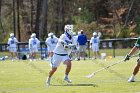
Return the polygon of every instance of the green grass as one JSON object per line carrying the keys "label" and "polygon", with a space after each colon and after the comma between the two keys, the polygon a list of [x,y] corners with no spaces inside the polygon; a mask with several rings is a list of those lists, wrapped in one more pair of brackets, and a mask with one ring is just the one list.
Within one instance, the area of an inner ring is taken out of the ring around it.
{"label": "green grass", "polygon": [[85,60],[77,61],[73,61],[73,64],[72,69],[70,74],[70,78],[71,78],[73,82],[72,84],[68,84],[65,82],[63,80],[65,68],[65,65],[61,64],[58,69],[56,73],[54,75],[51,82],[52,86],[47,87],[46,85],[45,87],[45,82],[47,75],[47,74],[50,69],[49,62],[41,61],[34,62],[30,63],[29,61],[23,61],[17,62],[19,61],[12,62],[9,60],[4,61],[0,61],[0,93],[137,93],[139,92],[140,80],[139,73],[136,77],[136,81],[138,82],[128,83],[127,80],[131,74],[134,66],[136,62],[137,58],[131,58],[131,60],[127,62],[123,62],[112,67],[106,70],[104,70],[98,73],[92,78],[91,79],[85,78],[85,76],[104,67],[119,61],[124,57],[116,57],[116,58],[104,60],[99,59],[95,60],[89,60],[83,61]]}
{"label": "green grass", "polygon": [[[125,49],[114,49],[116,50],[110,49],[100,49],[100,53],[106,53],[107,56],[123,56],[127,54],[130,50],[129,48]],[[94,55],[93,54],[92,50],[91,52],[90,50],[90,56]],[[87,51],[87,53],[88,53],[88,52]]]}

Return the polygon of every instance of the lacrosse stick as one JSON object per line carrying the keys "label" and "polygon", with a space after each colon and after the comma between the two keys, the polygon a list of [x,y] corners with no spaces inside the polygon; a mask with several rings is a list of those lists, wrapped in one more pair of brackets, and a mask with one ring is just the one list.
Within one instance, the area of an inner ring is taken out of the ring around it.
{"label": "lacrosse stick", "polygon": [[[98,73],[104,70],[104,69],[108,69],[109,68],[122,62],[124,62],[124,59],[118,62],[116,62],[112,64],[98,70],[86,76],[87,78],[91,78],[97,74]],[[131,56],[131,58],[135,56],[139,55],[139,53],[136,54]]]}

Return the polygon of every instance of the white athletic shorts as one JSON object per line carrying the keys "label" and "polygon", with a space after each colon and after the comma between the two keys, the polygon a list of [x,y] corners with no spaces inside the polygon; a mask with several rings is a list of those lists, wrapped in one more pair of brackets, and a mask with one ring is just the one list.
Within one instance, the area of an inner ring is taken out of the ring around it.
{"label": "white athletic shorts", "polygon": [[29,49],[30,53],[38,52],[38,48],[36,47]]}
{"label": "white athletic shorts", "polygon": [[71,60],[68,55],[62,55],[64,56],[56,54],[54,52],[53,56],[52,63],[51,61],[52,67],[58,67],[62,61],[64,64],[64,61],[69,60]]}
{"label": "white athletic shorts", "polygon": [[92,44],[92,48],[93,52],[95,52],[99,51],[99,45],[98,44],[94,44],[93,46]]}
{"label": "white athletic shorts", "polygon": [[9,51],[12,52],[17,52],[17,48],[15,47],[9,47]]}
{"label": "white athletic shorts", "polygon": [[48,49],[47,48],[48,52],[53,52],[53,51],[55,47],[47,47]]}

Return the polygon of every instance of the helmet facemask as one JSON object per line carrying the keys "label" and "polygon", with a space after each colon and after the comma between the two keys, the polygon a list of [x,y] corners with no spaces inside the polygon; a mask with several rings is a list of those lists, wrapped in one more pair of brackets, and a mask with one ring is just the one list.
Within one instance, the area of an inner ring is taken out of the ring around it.
{"label": "helmet facemask", "polygon": [[73,30],[72,32],[73,29],[71,25],[65,25],[65,29],[64,27],[65,33],[66,31],[69,35],[73,36]]}

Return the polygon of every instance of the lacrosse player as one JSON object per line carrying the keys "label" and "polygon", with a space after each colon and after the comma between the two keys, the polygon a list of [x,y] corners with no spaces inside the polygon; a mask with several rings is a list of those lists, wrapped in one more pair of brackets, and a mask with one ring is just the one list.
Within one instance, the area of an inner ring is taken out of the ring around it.
{"label": "lacrosse player", "polygon": [[53,50],[54,50],[58,41],[58,38],[52,33],[50,33],[49,32],[48,37],[45,42],[47,46],[48,52],[48,59],[47,60],[51,62],[53,54]]}
{"label": "lacrosse player", "polygon": [[[129,60],[131,56],[134,52],[140,48],[140,37],[139,37],[136,42],[135,45],[125,57],[124,61],[125,61]],[[140,57],[139,57],[135,66],[133,72],[131,76],[128,80],[128,82],[135,82],[134,78],[137,73],[138,73],[140,66]]]}
{"label": "lacrosse player", "polygon": [[78,57],[77,59],[78,55],[78,45],[77,38],[78,40],[78,35],[76,35],[76,32],[73,32],[73,44],[76,46],[74,50],[72,50],[72,57],[76,60],[78,60]]}
{"label": "lacrosse player", "polygon": [[93,34],[93,36],[90,41],[90,48],[93,50],[95,58],[93,59],[96,59],[98,54],[98,58],[100,55],[99,50],[99,41],[100,43],[99,37],[95,31]]}
{"label": "lacrosse player", "polygon": [[38,48],[40,44],[40,41],[36,38],[36,34],[34,33],[32,33],[31,38],[29,40],[29,45],[30,57],[30,61],[34,61],[32,60],[37,61],[35,60],[36,54],[38,52]]}
{"label": "lacrosse player", "polygon": [[50,85],[51,78],[54,73],[57,69],[61,62],[63,62],[66,66],[65,75],[64,80],[68,82],[69,83],[73,82],[69,79],[69,78],[68,76],[71,69],[71,60],[69,56],[71,52],[72,48],[76,47],[75,46],[72,42],[72,37],[73,33],[71,29],[70,25],[65,25],[64,30],[65,30],[64,34],[61,35],[55,48],[54,51],[52,62],[52,69],[50,71],[47,79],[46,82],[47,85]]}
{"label": "lacrosse player", "polygon": [[14,37],[14,33],[11,33],[10,36],[10,38],[9,38],[7,43],[8,45],[9,52],[11,53],[11,57],[12,61],[14,61],[14,57],[15,55],[18,60],[17,46],[18,42],[19,41],[15,38],[17,37]]}

